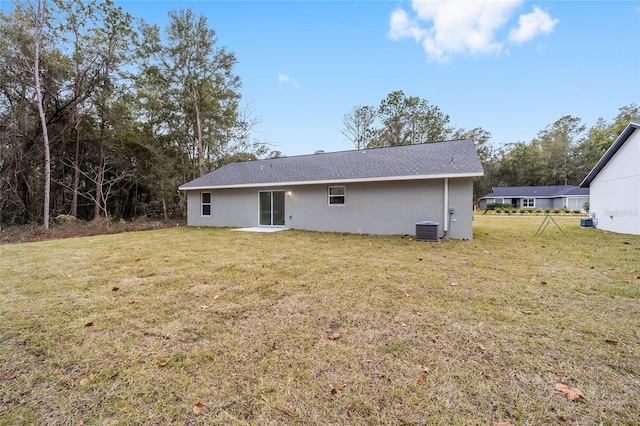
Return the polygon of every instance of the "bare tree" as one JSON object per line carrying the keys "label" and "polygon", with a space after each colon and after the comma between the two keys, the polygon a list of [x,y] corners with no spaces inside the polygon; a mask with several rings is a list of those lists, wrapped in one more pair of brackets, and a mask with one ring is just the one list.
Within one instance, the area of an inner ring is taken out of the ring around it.
{"label": "bare tree", "polygon": [[365,149],[368,145],[373,133],[372,125],[377,117],[377,114],[374,108],[367,106],[355,106],[352,110],[344,115],[343,119],[344,129],[340,132],[355,145],[356,149]]}
{"label": "bare tree", "polygon": [[39,63],[42,36],[46,18],[46,0],[38,0],[36,5],[37,9],[35,16],[34,34],[33,38],[34,42],[34,80],[39,114],[42,130],[42,134],[44,146],[45,168],[44,200],[43,213],[44,228],[46,231],[49,227],[50,193],[51,175],[51,159],[46,117],[43,106],[43,99],[41,87]]}
{"label": "bare tree", "polygon": [[[81,170],[76,163],[65,162],[66,167],[76,168],[77,172],[83,176],[87,180],[91,182],[96,186],[100,185],[100,190],[95,192],[95,194],[90,191],[82,192],[78,192],[79,196],[93,203],[106,218],[109,218],[108,203],[110,198],[119,182],[135,177],[135,173],[131,170],[115,169],[111,168],[106,158],[105,163],[96,167],[90,164],[88,166],[88,171]],[[73,188],[62,181],[57,181],[58,184],[69,189]]]}

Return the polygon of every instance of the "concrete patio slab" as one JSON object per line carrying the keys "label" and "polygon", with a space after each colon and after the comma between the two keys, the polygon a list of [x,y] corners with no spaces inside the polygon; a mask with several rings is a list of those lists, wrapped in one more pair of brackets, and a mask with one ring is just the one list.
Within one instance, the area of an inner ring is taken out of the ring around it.
{"label": "concrete patio slab", "polygon": [[290,228],[278,227],[250,227],[248,228],[242,228],[232,229],[232,231],[254,232],[258,232],[267,233],[277,232],[287,230]]}

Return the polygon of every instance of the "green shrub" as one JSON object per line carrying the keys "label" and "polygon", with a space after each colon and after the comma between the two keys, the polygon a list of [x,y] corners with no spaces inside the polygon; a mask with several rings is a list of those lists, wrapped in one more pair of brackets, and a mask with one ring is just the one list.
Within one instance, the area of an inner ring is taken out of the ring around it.
{"label": "green shrub", "polygon": [[562,210],[558,208],[554,208],[556,209],[553,209],[553,213],[555,214],[559,214]]}
{"label": "green shrub", "polygon": [[511,206],[510,204],[494,203],[488,203],[486,209],[489,210],[495,210],[499,209],[510,208]]}
{"label": "green shrub", "polygon": [[546,208],[545,207],[544,212],[548,214],[551,213],[552,209],[551,211],[551,208]]}
{"label": "green shrub", "polygon": [[496,208],[495,211],[496,213],[501,214],[503,211],[503,209],[501,208]]}
{"label": "green shrub", "polygon": [[61,214],[55,217],[55,221],[60,224],[67,224],[76,222],[77,220],[75,216],[65,214]]}
{"label": "green shrub", "polygon": [[572,211],[574,214],[578,214],[582,213],[582,211],[578,209],[576,209]]}

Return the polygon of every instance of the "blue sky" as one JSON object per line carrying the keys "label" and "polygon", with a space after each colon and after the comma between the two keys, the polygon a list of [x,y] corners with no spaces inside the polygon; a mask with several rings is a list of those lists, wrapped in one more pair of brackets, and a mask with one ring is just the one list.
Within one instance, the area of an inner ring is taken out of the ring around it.
{"label": "blue sky", "polygon": [[341,133],[343,115],[357,105],[378,105],[391,91],[402,90],[406,95],[424,98],[450,116],[452,124],[458,128],[482,127],[492,133],[494,146],[516,141],[530,141],[542,129],[564,115],[578,116],[589,127],[600,117],[610,120],[616,116],[619,107],[633,103],[640,104],[640,1],[528,1],[522,0],[370,1],[153,1],[116,0],[127,12],[150,23],[166,26],[168,10],[192,8],[196,14],[203,14],[218,34],[219,43],[235,53],[239,62],[235,70],[242,80],[243,101],[260,121],[253,134],[286,155],[308,154],[318,150],[335,151],[355,148]]}

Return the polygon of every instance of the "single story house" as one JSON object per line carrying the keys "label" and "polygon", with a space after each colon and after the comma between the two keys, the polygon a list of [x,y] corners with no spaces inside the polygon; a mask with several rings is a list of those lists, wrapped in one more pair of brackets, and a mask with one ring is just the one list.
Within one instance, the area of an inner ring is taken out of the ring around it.
{"label": "single story house", "polygon": [[457,239],[472,239],[473,178],[484,173],[473,141],[465,139],[414,145],[325,153],[231,163],[183,185],[179,189],[186,192],[187,204],[187,223],[191,226],[248,227],[262,226],[333,232],[414,235],[417,221],[437,221],[439,235]]}
{"label": "single story house", "polygon": [[581,187],[590,189],[591,196],[590,209],[594,224],[597,228],[618,233],[640,235],[640,122],[631,122],[623,131],[581,183]]}
{"label": "single story house", "polygon": [[531,186],[509,187],[493,187],[491,193],[479,199],[479,209],[483,210],[487,208],[487,205],[496,203],[510,205],[516,208],[528,208],[543,209],[550,208],[554,209],[559,208],[567,208],[571,210],[584,210],[585,203],[589,201],[590,197],[590,193],[589,188],[582,188],[578,186],[564,185],[560,186]]}

